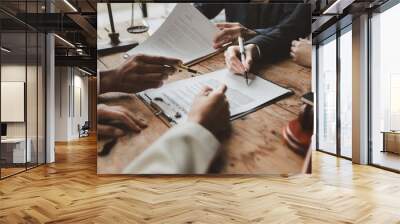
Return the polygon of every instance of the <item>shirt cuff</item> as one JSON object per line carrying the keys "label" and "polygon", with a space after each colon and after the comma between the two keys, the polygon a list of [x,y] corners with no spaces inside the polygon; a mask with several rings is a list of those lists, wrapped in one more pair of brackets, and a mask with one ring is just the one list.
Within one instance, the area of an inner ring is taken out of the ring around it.
{"label": "shirt cuff", "polygon": [[192,136],[196,136],[197,139],[201,142],[207,144],[208,147],[204,147],[211,151],[212,152],[216,151],[219,147],[220,143],[214,135],[207,129],[198,123],[188,121],[183,124],[180,125],[187,127],[185,129],[191,137]]}
{"label": "shirt cuff", "polygon": [[260,48],[259,47],[257,44],[253,44],[255,45],[257,49],[258,55],[257,59],[261,58],[262,57]]}
{"label": "shirt cuff", "polygon": [[254,44],[256,47],[258,54],[256,58],[254,59],[258,60],[257,59],[261,58],[262,54],[261,56],[261,51],[259,46],[257,45],[259,44],[248,42],[246,42],[245,45]]}

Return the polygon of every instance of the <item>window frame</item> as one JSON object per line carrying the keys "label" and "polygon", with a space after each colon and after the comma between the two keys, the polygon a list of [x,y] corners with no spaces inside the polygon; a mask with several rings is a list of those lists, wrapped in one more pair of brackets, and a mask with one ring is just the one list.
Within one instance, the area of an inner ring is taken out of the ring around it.
{"label": "window frame", "polygon": [[[337,27],[336,32],[334,32],[330,35],[323,39],[319,40],[316,44],[316,53],[315,51],[316,59],[316,66],[315,70],[316,78],[316,95],[315,99],[317,107],[315,108],[316,114],[316,133],[315,131],[316,139],[316,150],[324,153],[342,158],[349,160],[352,160],[352,158],[342,155],[341,150],[341,126],[340,109],[341,97],[340,83],[341,79],[340,50],[340,37],[348,32],[352,32],[352,25],[351,16],[346,16],[340,20],[332,26],[342,25],[341,27]],[[336,103],[336,152],[332,153],[320,148],[319,139],[319,116],[320,118],[318,107],[319,85],[320,83],[319,76],[319,53],[318,49],[323,42],[325,44],[331,41],[336,41]]]}

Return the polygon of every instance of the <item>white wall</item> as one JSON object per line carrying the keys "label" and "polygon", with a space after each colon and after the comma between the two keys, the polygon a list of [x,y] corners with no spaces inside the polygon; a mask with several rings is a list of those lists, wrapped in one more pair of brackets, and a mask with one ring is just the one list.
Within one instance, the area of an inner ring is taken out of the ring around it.
{"label": "white wall", "polygon": [[[82,76],[82,73],[77,74],[79,75],[74,74],[74,80],[73,84],[74,88],[73,96],[74,102],[74,107],[72,111],[73,111],[72,128],[71,132],[72,136],[77,137],[79,136],[77,125],[78,127],[78,124],[82,126],[86,120],[87,122],[88,120],[88,78],[84,76]],[[76,69],[75,72],[77,71]]]}
{"label": "white wall", "polygon": [[[17,81],[26,82],[25,78],[26,72],[25,64],[23,65],[13,64],[9,64],[7,65],[2,65],[1,68],[1,81]],[[23,122],[15,122],[11,123],[7,123],[7,137],[25,137],[25,123]],[[6,110],[6,108],[1,108],[1,110]]]}
{"label": "white wall", "polygon": [[[36,131],[37,115],[36,111],[37,103],[37,93],[36,87],[37,83],[36,76],[36,66],[28,66],[16,64],[3,64],[1,67],[1,81],[8,82],[14,82],[14,81],[27,83],[27,107],[28,137],[30,137],[29,135],[34,132],[36,138]],[[26,122],[7,122],[7,137],[25,137],[25,130]],[[25,81],[26,72],[28,72],[28,82]],[[1,110],[6,110],[9,108],[1,108]],[[39,105],[40,107],[44,105]]]}
{"label": "white wall", "polygon": [[68,94],[69,76],[65,74],[69,73],[67,67],[56,67],[55,70],[55,114],[54,112],[55,118],[55,141],[68,141],[68,115],[69,117],[68,110],[68,102],[69,98]]}
{"label": "white wall", "polygon": [[55,141],[67,141],[79,138],[78,125],[83,125],[85,121],[88,121],[88,79],[84,75],[84,74],[75,68],[67,67],[56,67],[55,98]]}

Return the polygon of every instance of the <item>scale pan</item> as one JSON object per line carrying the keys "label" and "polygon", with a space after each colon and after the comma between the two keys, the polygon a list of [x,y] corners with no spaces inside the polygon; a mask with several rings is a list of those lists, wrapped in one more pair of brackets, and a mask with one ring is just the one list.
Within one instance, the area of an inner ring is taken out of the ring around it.
{"label": "scale pan", "polygon": [[139,26],[132,26],[128,28],[127,27],[127,32],[132,33],[143,33],[148,31],[149,27],[147,26],[141,25],[137,25]]}

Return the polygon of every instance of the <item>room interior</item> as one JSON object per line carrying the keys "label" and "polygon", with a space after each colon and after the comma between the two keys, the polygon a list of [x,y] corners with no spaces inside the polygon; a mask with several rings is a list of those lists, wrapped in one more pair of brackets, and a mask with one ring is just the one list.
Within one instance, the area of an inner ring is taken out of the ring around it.
{"label": "room interior", "polygon": [[[54,162],[54,142],[74,140],[94,132],[96,125],[95,110],[96,94],[95,61],[91,54],[91,42],[87,42],[83,28],[68,17],[62,18],[60,11],[73,10],[63,3],[46,1],[2,1],[0,6],[1,30],[0,38],[1,47],[1,131],[2,131],[0,178],[5,178],[44,164]],[[53,10],[52,19],[57,18],[53,23],[46,23],[45,13]],[[80,10],[93,11],[92,6],[86,2],[80,5]],[[88,13],[85,25],[95,22]],[[74,14],[74,20],[83,19]],[[50,37],[49,32],[55,32],[54,36]],[[70,38],[69,42],[66,38]]]}
{"label": "room interior", "polygon": [[16,30],[11,32],[2,32],[1,37],[1,42],[2,46],[7,46],[8,51],[1,51],[1,123],[2,127],[1,154],[2,163],[1,170],[2,176],[7,176],[28,169],[35,167],[45,162],[44,138],[45,134],[44,128],[45,124],[44,110],[45,106],[44,100],[45,78],[43,71],[45,60],[43,56],[44,48],[44,35],[27,29],[23,34],[16,26]]}
{"label": "room interior", "polygon": [[[221,222],[226,223],[272,222],[293,223],[396,223],[400,221],[399,208],[400,168],[400,105],[397,96],[400,90],[400,68],[396,54],[400,49],[397,41],[400,37],[396,24],[400,19],[400,2],[393,0],[328,0],[306,1],[313,4],[312,34],[313,38],[313,88],[315,103],[315,131],[312,148],[312,175],[282,176],[196,177],[100,176],[96,175],[96,96],[97,92],[96,67],[103,66],[94,57],[96,46],[91,30],[96,28],[97,21],[107,20],[107,14],[96,18],[96,3],[107,2],[102,0],[77,1],[73,0],[51,1],[5,1],[0,2],[1,90],[1,123],[2,143],[0,147],[0,200],[0,219],[10,223],[25,220],[36,222],[73,222],[96,221],[102,223],[118,222],[163,223]],[[18,13],[24,14],[31,4],[35,15],[51,11],[72,13],[47,27],[40,23],[26,23]],[[147,3],[147,23],[151,30],[173,7],[173,3],[163,5]],[[80,138],[80,129],[87,120],[90,124],[89,136]],[[131,23],[131,7],[124,9],[126,19],[120,22],[127,26]],[[142,21],[141,5],[135,3],[135,21]],[[129,38],[128,32],[121,35]]]}
{"label": "room interior", "polygon": [[[354,161],[352,158],[355,154],[352,144],[352,137],[354,116],[361,116],[351,111],[355,104],[351,101],[355,99],[353,88],[357,87],[351,82],[360,82],[361,78],[354,77],[355,68],[353,67],[355,54],[351,50],[358,50],[354,45],[358,42],[352,37],[360,35],[358,26],[354,31],[354,15],[367,3],[355,2],[347,10],[354,11],[337,19],[337,29],[332,29],[336,24],[324,30],[313,39],[313,49],[314,59],[317,66],[315,70],[316,76],[317,110],[316,117],[317,121],[316,144],[316,149],[331,154]],[[394,60],[395,49],[392,45],[399,34],[393,29],[395,21],[399,19],[400,6],[389,1],[377,3],[375,5],[367,4],[371,8],[375,9],[368,12],[370,18],[366,18],[368,29],[364,35],[369,39],[365,46],[366,59],[365,63],[369,81],[361,86],[365,91],[367,97],[363,103],[367,104],[365,112],[367,126],[363,127],[367,130],[365,137],[370,144],[367,148],[368,154],[365,159],[367,164],[384,168],[394,171],[399,170],[400,159],[398,151],[399,146],[398,135],[398,101],[395,96],[398,95],[398,83],[396,74],[400,71]]]}

